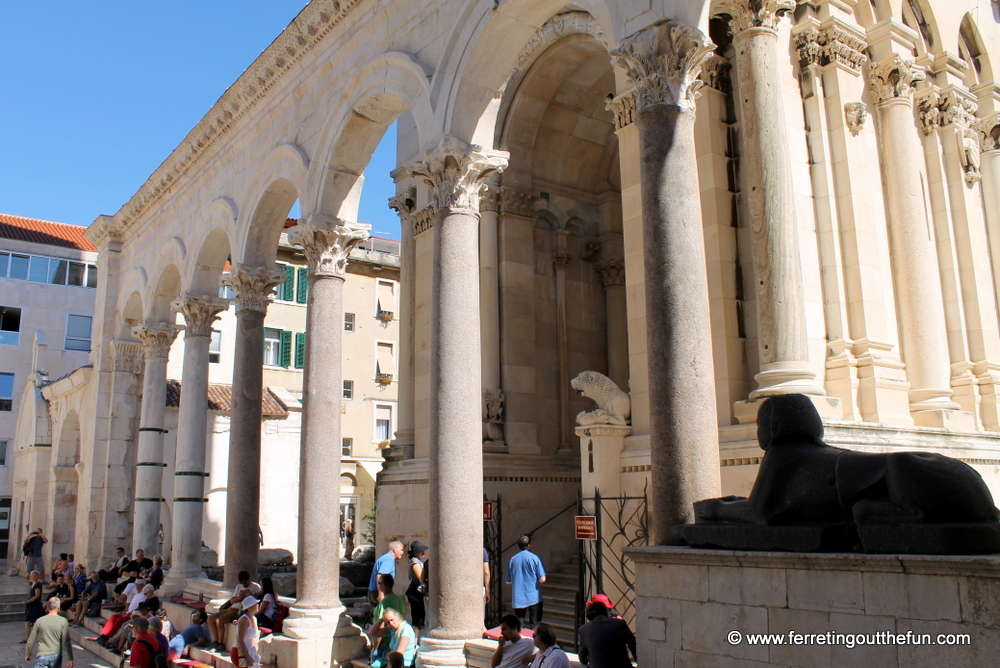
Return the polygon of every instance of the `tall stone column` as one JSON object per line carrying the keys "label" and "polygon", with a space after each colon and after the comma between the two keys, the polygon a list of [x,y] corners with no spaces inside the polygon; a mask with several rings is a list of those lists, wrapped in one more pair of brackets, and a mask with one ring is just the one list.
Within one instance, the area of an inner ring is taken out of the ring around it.
{"label": "tall stone column", "polygon": [[612,255],[596,262],[595,266],[601,277],[606,291],[606,315],[608,375],[623,391],[627,391],[629,374],[627,297],[625,286],[625,266],[623,257]]}
{"label": "tall stone column", "polygon": [[162,588],[165,596],[179,595],[183,590],[186,578],[201,576],[201,541],[205,498],[204,481],[208,474],[205,469],[208,411],[207,403],[209,351],[212,327],[220,312],[228,309],[228,302],[220,298],[185,294],[173,302],[173,308],[182,314],[186,323],[174,477],[171,568]]}
{"label": "tall stone column", "polygon": [[399,379],[397,387],[397,428],[389,456],[390,459],[408,459],[413,457],[415,420],[414,373],[414,319],[416,268],[416,245],[413,215],[416,211],[416,190],[412,187],[389,199],[389,207],[399,214],[401,229],[400,288],[401,292],[399,326]]}
{"label": "tall stone column", "polygon": [[230,587],[236,586],[238,573],[244,570],[254,575],[258,570],[261,440],[264,326],[264,320],[274,286],[284,283],[284,274],[272,268],[236,265],[224,283],[233,289],[237,330],[234,360],[232,403],[230,415],[230,441],[228,459],[224,585]]}
{"label": "tall stone column", "polygon": [[569,232],[565,230],[558,230],[554,233],[557,247],[552,253],[555,278],[557,354],[558,354],[559,426],[560,441],[556,453],[561,454],[573,452],[569,441],[574,434],[573,421],[575,417],[570,415],[569,404],[570,399],[569,350],[566,296],[566,268],[572,256],[566,248],[567,237]]}
{"label": "tall stone column", "polygon": [[144,360],[143,388],[138,439],[132,550],[142,549],[147,555],[158,554],[158,534],[162,496],[162,486],[164,463],[163,456],[166,380],[166,369],[170,347],[180,330],[172,323],[150,322],[134,328],[133,335],[141,342]]}
{"label": "tall stone column", "polygon": [[825,393],[808,361],[804,298],[793,195],[793,188],[781,86],[775,84],[779,79],[776,28],[782,14],[795,8],[795,0],[726,0],[719,5],[719,11],[729,15],[736,54],[736,70],[739,83],[740,125],[744,152],[741,158],[741,188],[747,196],[751,215],[754,280],[757,296],[758,348],[760,371],[755,377],[759,387],[749,395],[753,399],[780,394],[799,393],[821,396]]}
{"label": "tall stone column", "polygon": [[652,494],[651,528],[654,544],[674,543],[672,526],[694,520],[692,502],[719,495],[721,485],[712,351],[708,288],[694,138],[695,102],[702,65],[713,46],[699,30],[667,19],[627,37],[613,54],[636,89],[635,124],[639,132],[649,387],[651,477],[658,482]]}
{"label": "tall stone column", "polygon": [[959,405],[952,400],[950,361],[935,236],[923,202],[924,188],[920,178],[919,165],[923,159],[915,130],[912,103],[913,87],[925,77],[921,67],[894,54],[873,65],[869,74],[869,86],[878,113],[883,178],[885,183],[887,214],[897,295],[903,359],[911,387],[909,391],[910,409],[916,424],[922,426],[944,426],[947,415],[941,411],[959,410]]}
{"label": "tall stone column", "polygon": [[[339,596],[339,555],[341,551],[338,521],[333,521],[340,501],[341,442],[340,408],[343,398],[342,352],[343,290],[349,254],[356,245],[369,237],[370,226],[314,214],[307,217],[289,231],[289,243],[302,248],[309,266],[306,347],[299,489],[298,574],[297,599],[285,624],[285,634],[294,638],[353,638],[346,643],[351,647],[360,640],[360,629],[352,625]],[[338,653],[345,649],[342,645],[334,650]]]}
{"label": "tall stone column", "polygon": [[431,355],[429,498],[430,504],[429,533],[434,562],[431,572],[430,628],[422,640],[420,658],[423,665],[453,665],[456,660],[464,661],[464,641],[482,634],[482,535],[483,459],[481,425],[481,365],[479,301],[479,193],[486,179],[506,166],[508,153],[469,146],[447,136],[436,148],[425,152],[421,160],[409,166],[409,172],[428,185],[435,214]]}
{"label": "tall stone column", "polygon": [[503,390],[501,386],[500,358],[499,255],[498,223],[499,219],[499,191],[495,185],[484,189],[480,198],[480,227],[479,238],[481,341],[484,441],[487,451],[506,452],[503,429]]}

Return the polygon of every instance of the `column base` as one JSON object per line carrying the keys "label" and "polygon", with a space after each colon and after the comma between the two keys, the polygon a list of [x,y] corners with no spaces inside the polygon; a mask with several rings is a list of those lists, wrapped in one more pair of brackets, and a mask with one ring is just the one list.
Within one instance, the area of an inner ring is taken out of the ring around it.
{"label": "column base", "polygon": [[793,361],[791,362],[779,362],[763,365],[759,373],[754,376],[759,387],[750,393],[749,398],[752,400],[769,396],[785,394],[800,394],[822,396],[826,394],[822,386],[816,383],[816,372],[804,366],[802,362]]}
{"label": "column base", "polygon": [[959,431],[976,431],[976,423],[973,413],[965,411],[956,410],[934,409],[932,410],[916,410],[911,413],[916,426],[941,428]]}
{"label": "column base", "polygon": [[353,660],[366,660],[370,650],[363,635],[340,638],[327,637],[323,638],[295,639],[282,635],[272,635],[261,639],[259,646],[264,665],[303,668],[324,668],[351,667]]}
{"label": "column base", "polygon": [[352,619],[345,614],[345,608],[341,606],[334,608],[299,608],[292,606],[283,626],[283,634],[289,637],[299,639],[328,638],[349,638],[361,636],[361,629],[353,624]]}
{"label": "column base", "polygon": [[452,640],[439,639],[424,636],[420,641],[418,650],[417,667],[430,666],[467,666],[467,659],[465,653],[466,639]]}
{"label": "column base", "polygon": [[201,578],[205,577],[205,573],[200,568],[196,571],[188,571],[182,572],[172,567],[167,573],[164,579],[163,583],[158,591],[158,596],[165,599],[180,597],[185,589],[187,578]]}
{"label": "column base", "polygon": [[[825,419],[838,420],[843,419],[840,399],[836,397],[824,396],[806,395],[816,407],[821,417]],[[739,424],[748,424],[755,423],[759,409],[767,397],[754,398],[752,394],[750,400],[734,402],[734,414]]]}

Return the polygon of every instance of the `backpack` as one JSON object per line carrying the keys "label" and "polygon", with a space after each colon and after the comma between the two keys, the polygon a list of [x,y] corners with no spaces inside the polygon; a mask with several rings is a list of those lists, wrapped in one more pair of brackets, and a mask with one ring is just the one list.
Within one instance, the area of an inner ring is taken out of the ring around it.
{"label": "backpack", "polygon": [[136,639],[136,642],[142,643],[149,651],[153,656],[152,665],[148,668],[169,668],[169,664],[165,655],[163,652],[156,652],[153,648],[147,641],[140,639]]}

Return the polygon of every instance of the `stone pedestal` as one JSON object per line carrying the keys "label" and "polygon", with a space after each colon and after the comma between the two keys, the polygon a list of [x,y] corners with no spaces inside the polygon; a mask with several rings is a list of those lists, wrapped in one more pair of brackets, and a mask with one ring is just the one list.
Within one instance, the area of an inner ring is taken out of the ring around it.
{"label": "stone pedestal", "polygon": [[581,471],[581,492],[584,497],[593,497],[595,490],[599,490],[602,496],[618,496],[622,494],[621,473],[621,454],[624,449],[625,439],[632,431],[630,426],[603,425],[579,426],[574,430],[580,441]]}

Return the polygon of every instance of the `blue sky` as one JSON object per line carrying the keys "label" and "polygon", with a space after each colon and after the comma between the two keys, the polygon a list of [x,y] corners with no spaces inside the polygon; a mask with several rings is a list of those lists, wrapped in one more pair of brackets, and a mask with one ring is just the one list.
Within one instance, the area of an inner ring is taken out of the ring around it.
{"label": "blue sky", "polygon": [[[306,0],[160,0],[67,2],[63,0],[0,0],[0,51],[5,65],[0,87],[0,212],[88,226],[98,215],[116,213],[236,79],[303,8]],[[395,191],[388,175],[394,164],[394,128],[377,150],[367,174],[359,219],[373,225],[373,232],[398,238],[398,221],[385,202]]]}

